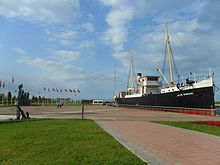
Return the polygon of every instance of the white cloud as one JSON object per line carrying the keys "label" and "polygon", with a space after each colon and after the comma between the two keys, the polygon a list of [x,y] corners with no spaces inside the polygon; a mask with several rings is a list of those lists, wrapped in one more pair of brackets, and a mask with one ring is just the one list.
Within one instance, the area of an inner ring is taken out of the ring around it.
{"label": "white cloud", "polygon": [[[77,79],[79,80],[85,78],[87,75],[82,71],[69,64],[64,63],[60,61],[59,62],[57,61],[49,60],[37,57],[35,58],[30,57],[26,57],[17,61],[17,62],[26,64],[27,65],[38,68],[39,69],[48,72],[48,77],[53,80],[62,81],[74,80],[74,83]],[[75,81],[72,75],[73,73],[77,73],[77,78]]]}
{"label": "white cloud", "polygon": [[58,42],[62,45],[66,46],[70,46],[73,45],[73,40],[77,37],[78,33],[77,31],[73,30],[69,30],[59,29],[59,28],[54,30],[53,28],[49,29],[46,29],[45,31],[48,36],[50,41],[54,41]]}
{"label": "white cloud", "polygon": [[93,24],[91,23],[84,23],[86,24],[82,24],[82,26],[86,31],[90,32],[94,32],[95,30],[95,28]]}
{"label": "white cloud", "polygon": [[126,56],[126,55],[124,55],[129,53],[124,50],[124,46],[128,39],[129,27],[132,25],[130,24],[133,20],[133,19],[144,15],[149,6],[146,0],[140,0],[134,3],[132,0],[100,0],[101,3],[105,6],[111,7],[110,8],[110,12],[107,14],[106,19],[107,24],[108,23],[109,27],[106,31],[103,38],[109,45],[111,45],[114,51],[113,56],[114,57],[122,63],[125,68],[127,68],[127,65],[125,61],[127,61],[130,58],[127,56],[127,60],[125,60]]}
{"label": "white cloud", "polygon": [[107,14],[106,19],[107,24],[108,22],[109,27],[105,33],[103,38],[106,42],[107,43],[111,45],[114,51],[113,56],[115,58],[121,62],[123,66],[123,67],[127,68],[128,62],[129,57],[127,52],[124,49],[124,45],[127,40],[127,38],[128,32],[127,27],[129,23],[134,17],[134,8],[132,8],[132,6],[127,3],[129,1],[119,0],[109,0],[111,1],[100,0],[102,4],[107,5],[105,6],[110,6],[111,8],[110,12]]}
{"label": "white cloud", "polygon": [[122,8],[117,10],[112,10],[107,16],[106,20],[110,27],[106,32],[105,35],[105,40],[113,45],[113,49],[115,49],[115,51],[122,51],[124,42],[127,40],[127,30],[126,26],[128,22],[132,20],[133,16],[133,12],[132,9],[127,8],[125,9]]}
{"label": "white cloud", "polygon": [[88,19],[91,21],[95,20],[94,19],[94,15],[91,13],[88,14]]}
{"label": "white cloud", "polygon": [[80,52],[76,51],[70,51],[62,50],[59,50],[52,52],[62,60],[66,60],[67,61],[71,60],[71,61],[79,59],[80,55]]}
{"label": "white cloud", "polygon": [[8,18],[13,19],[20,19],[30,21],[38,21],[46,23],[56,23],[69,22],[73,19],[78,16],[79,12],[79,0],[61,0],[63,1],[57,0],[50,1],[40,0],[18,0],[20,1],[14,0],[1,0],[0,3],[0,15],[2,15]]}
{"label": "white cloud", "polygon": [[121,2],[120,0],[100,0],[100,3],[101,1],[104,5],[113,6],[119,5]]}
{"label": "white cloud", "polygon": [[20,54],[25,54],[26,52],[24,49],[20,48],[14,48],[15,51]]}
{"label": "white cloud", "polygon": [[117,52],[113,53],[113,57],[115,58],[122,63],[123,67],[125,67],[126,71],[127,72],[128,72],[129,62],[129,53],[125,51],[120,51],[122,52]]}
{"label": "white cloud", "polygon": [[60,33],[58,38],[66,39],[66,40],[75,38],[77,34],[77,32],[75,31],[65,31]]}
{"label": "white cloud", "polygon": [[[149,18],[157,23],[159,22],[161,25],[161,19],[168,18],[165,16],[172,16],[170,19],[175,20],[179,17],[179,19],[181,14],[177,12],[183,11],[187,11],[193,14],[198,12],[190,10],[186,7],[191,5],[194,9],[196,5],[198,1],[192,3],[191,1],[187,0],[183,2],[177,2],[173,0],[168,0],[166,1],[162,0],[152,1],[140,0],[134,3],[132,0],[99,0],[103,5],[109,7],[110,10],[106,17],[106,21],[110,27],[105,31],[104,39],[107,43],[111,45],[116,55],[121,52],[125,52],[124,48],[128,40],[128,34],[130,33],[129,28],[133,28],[132,22],[134,19],[138,19],[142,18],[146,19],[146,24]],[[197,26],[196,22],[195,20],[193,25],[191,22],[190,26],[185,25],[186,29],[193,31]],[[159,49],[158,43],[153,41],[154,44],[148,45],[152,50]],[[152,34],[154,35],[156,34],[156,38],[150,34],[146,37],[150,37],[156,41],[160,37],[157,33]],[[136,28],[136,30],[140,30],[142,28]],[[152,31],[159,30],[157,29],[152,29]],[[142,37],[141,34],[136,36]],[[143,32],[139,31],[138,34]],[[157,48],[153,45],[156,44]],[[146,15],[148,17],[142,17]],[[120,62],[124,63],[123,60]],[[181,33],[178,34],[181,36]]]}
{"label": "white cloud", "polygon": [[[83,98],[91,98],[89,99],[96,97],[101,98],[105,92],[109,94],[108,96],[110,96],[113,92],[113,87],[112,82],[108,80],[113,78],[113,76],[109,73],[110,74],[103,73],[101,70],[99,73],[91,72],[87,72],[81,69],[75,67],[71,65],[64,62],[60,61],[49,60],[37,57],[35,58],[30,57],[26,57],[16,61],[18,62],[28,66],[28,67],[32,69],[35,68],[38,72],[42,72],[47,76],[46,79],[42,77],[37,77],[37,81],[35,78],[35,83],[32,85],[36,84],[34,85],[39,88],[39,84],[42,84],[42,89],[44,85],[48,85],[48,87],[53,87],[54,83],[56,87],[65,88],[69,88],[80,89],[82,95],[84,92]],[[30,77],[29,75],[28,79],[32,79]],[[92,87],[99,87],[97,88],[90,88]],[[108,86],[108,88],[105,87]]]}
{"label": "white cloud", "polygon": [[[186,76],[190,72],[195,72],[198,74],[205,74],[209,67],[214,68],[219,68],[218,64],[213,61],[220,61],[220,58],[217,53],[220,49],[218,45],[218,37],[211,33],[206,30],[198,20],[193,18],[194,19],[182,20],[174,20],[169,22],[169,30],[172,50],[178,70],[180,75]],[[165,32],[162,24],[154,24],[156,25],[146,27],[145,33],[140,34],[139,41],[137,42],[139,54],[138,59],[136,65],[139,69],[144,71],[147,67],[150,73],[152,69],[155,70],[156,66],[160,65],[162,68],[165,48]]]}
{"label": "white cloud", "polygon": [[80,48],[90,48],[95,46],[95,45],[94,41],[86,40],[84,41],[82,41],[79,45]]}

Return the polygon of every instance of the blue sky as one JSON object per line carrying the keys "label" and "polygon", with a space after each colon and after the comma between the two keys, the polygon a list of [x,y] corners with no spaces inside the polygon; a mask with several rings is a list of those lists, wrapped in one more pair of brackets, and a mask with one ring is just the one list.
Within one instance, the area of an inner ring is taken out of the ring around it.
{"label": "blue sky", "polygon": [[[56,0],[51,1],[35,0],[0,0],[0,79],[9,82],[14,75],[16,84],[23,83],[26,90],[34,94],[41,92],[46,96],[53,95],[43,92],[43,88],[76,89],[80,89],[80,98],[112,98],[114,91],[114,75],[115,63],[117,67],[117,90],[124,90],[127,79],[129,62],[129,50],[133,48],[135,69],[136,72],[141,72],[145,75],[158,75],[155,67],[158,65],[162,66],[165,36],[163,22],[168,19],[172,46],[178,69],[180,75],[185,77],[189,76],[189,72],[194,72],[198,75],[203,75],[208,73],[209,67],[215,74],[216,85],[220,87],[220,69],[219,65],[220,57],[219,27],[220,3],[218,0],[197,0],[193,1],[189,0],[182,1],[174,0],[139,0],[137,1],[127,0]],[[215,97],[220,100],[220,95],[218,92]],[[66,94],[60,94],[56,96],[66,96]],[[11,89],[10,84],[6,90]]]}

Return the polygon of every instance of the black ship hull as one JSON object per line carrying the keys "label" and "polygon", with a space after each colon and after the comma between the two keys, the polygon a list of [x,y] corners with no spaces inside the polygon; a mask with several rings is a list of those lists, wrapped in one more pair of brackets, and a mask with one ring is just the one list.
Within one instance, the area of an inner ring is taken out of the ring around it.
{"label": "black ship hull", "polygon": [[116,98],[116,102],[120,105],[120,104],[127,105],[136,105],[153,106],[174,107],[194,108],[209,109],[215,109],[214,92],[213,87],[205,87],[203,88],[191,89],[173,92],[168,93],[158,94],[145,95],[141,97],[123,98]]}

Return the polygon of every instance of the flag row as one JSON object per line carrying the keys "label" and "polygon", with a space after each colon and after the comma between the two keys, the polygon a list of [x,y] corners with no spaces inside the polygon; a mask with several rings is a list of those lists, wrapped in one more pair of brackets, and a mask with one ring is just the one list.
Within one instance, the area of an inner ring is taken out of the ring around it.
{"label": "flag row", "polygon": [[[0,80],[0,88],[5,88],[6,86],[6,81],[2,80]],[[14,81],[14,77],[12,77],[11,83],[13,84],[15,80]]]}
{"label": "flag row", "polygon": [[49,92],[69,92],[80,93],[80,90],[76,89],[77,90],[71,89],[64,89],[50,88],[45,88],[42,90]]}
{"label": "flag row", "polygon": [[5,81],[1,81],[0,79],[0,88],[5,88],[6,84]]}

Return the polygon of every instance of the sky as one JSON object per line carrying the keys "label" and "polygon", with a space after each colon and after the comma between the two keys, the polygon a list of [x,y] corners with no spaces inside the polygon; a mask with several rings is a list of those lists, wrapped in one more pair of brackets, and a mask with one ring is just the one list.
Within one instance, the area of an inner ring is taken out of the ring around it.
{"label": "sky", "polygon": [[[129,55],[130,49],[132,49],[135,69],[135,73],[140,72],[144,75],[159,75],[155,67],[159,66],[162,67],[163,61],[165,41],[164,21],[167,20],[168,24],[173,53],[178,72],[181,77],[188,77],[190,72],[200,75],[207,75],[210,69],[215,75],[215,84],[220,88],[220,39],[220,16],[220,0],[187,0],[183,1],[175,0],[140,0],[136,1],[130,0],[55,0],[51,1],[39,0],[0,0],[0,80],[8,82],[5,90],[10,90],[20,83],[24,83],[24,89],[36,95],[40,93],[49,97],[61,97],[72,96],[72,94],[44,92],[42,88],[75,89],[82,91],[74,97],[85,99],[111,99],[115,91],[115,67],[116,69],[116,90],[125,90],[129,68]],[[216,92],[216,99],[220,101],[220,92]],[[15,84],[9,84],[13,76],[15,79]]]}

